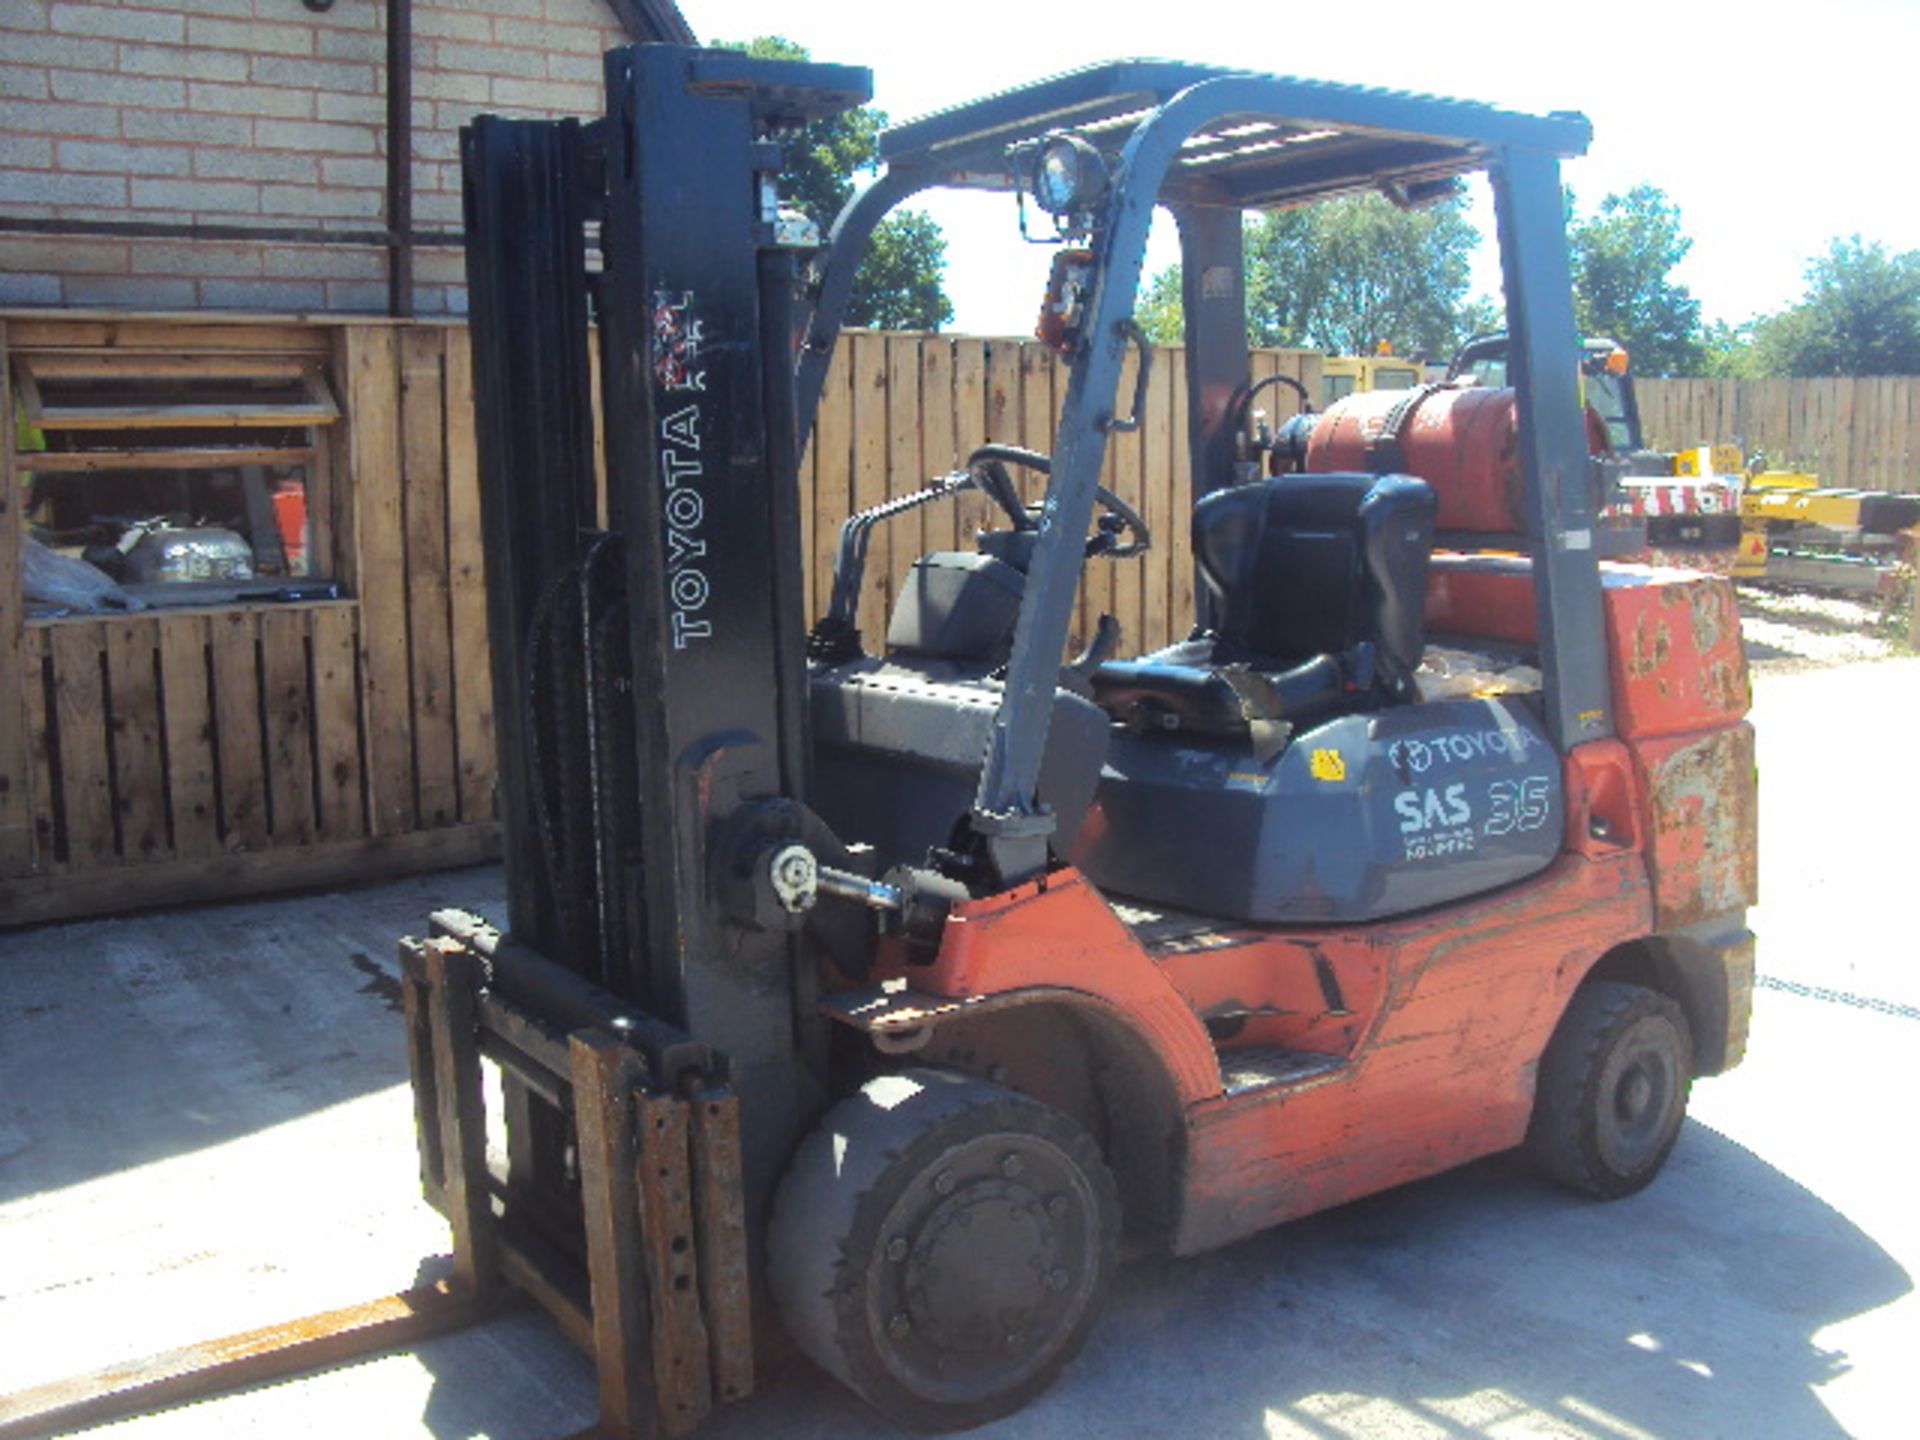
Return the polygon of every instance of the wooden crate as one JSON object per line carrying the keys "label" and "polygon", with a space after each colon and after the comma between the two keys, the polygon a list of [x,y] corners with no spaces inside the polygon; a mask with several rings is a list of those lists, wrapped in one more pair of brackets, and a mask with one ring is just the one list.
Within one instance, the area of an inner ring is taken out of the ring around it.
{"label": "wooden crate", "polygon": [[290,349],[327,356],[346,419],[331,435],[331,495],[319,494],[313,528],[329,535],[348,599],[23,622],[20,596],[18,491],[9,448],[0,513],[0,769],[0,924],[372,877],[406,868],[477,861],[494,854],[492,698],[485,630],[468,344],[464,327],[439,325],[189,323],[45,316],[0,325],[0,353],[20,349],[216,351]]}

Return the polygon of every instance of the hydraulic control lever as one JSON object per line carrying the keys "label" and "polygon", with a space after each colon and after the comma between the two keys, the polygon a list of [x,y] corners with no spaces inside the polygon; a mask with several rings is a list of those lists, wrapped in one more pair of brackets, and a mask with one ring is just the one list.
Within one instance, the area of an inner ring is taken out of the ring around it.
{"label": "hydraulic control lever", "polygon": [[876,880],[850,870],[822,864],[808,846],[794,841],[766,851],[764,862],[766,883],[788,914],[798,920],[813,909],[822,895],[866,907],[879,915],[883,933],[931,945],[937,944],[952,904],[969,896],[964,884],[934,871],[910,866],[897,866]]}

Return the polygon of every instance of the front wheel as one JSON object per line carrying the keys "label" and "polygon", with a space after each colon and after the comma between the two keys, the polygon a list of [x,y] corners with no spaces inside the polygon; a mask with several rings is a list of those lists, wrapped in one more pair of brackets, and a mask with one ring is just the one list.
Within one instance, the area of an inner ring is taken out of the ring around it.
{"label": "front wheel", "polygon": [[1096,1145],[1069,1116],[1012,1091],[941,1071],[917,1070],[878,1077],[832,1110],[802,1145],[776,1196],[769,1236],[769,1284],[789,1331],[812,1358],[896,1422],[924,1430],[962,1429],[1008,1415],[1041,1393],[1078,1349],[1097,1311],[1114,1259],[1120,1215],[1115,1185]]}
{"label": "front wheel", "polygon": [[1526,1142],[1529,1155],[1546,1174],[1578,1193],[1605,1200],[1642,1190],[1658,1174],[1676,1142],[1685,1111],[1692,1072],[1691,1036],[1684,1014],[1674,1000],[1640,985],[1596,980],[1579,988],[1547,1047],[1540,1064],[1534,1109]]}

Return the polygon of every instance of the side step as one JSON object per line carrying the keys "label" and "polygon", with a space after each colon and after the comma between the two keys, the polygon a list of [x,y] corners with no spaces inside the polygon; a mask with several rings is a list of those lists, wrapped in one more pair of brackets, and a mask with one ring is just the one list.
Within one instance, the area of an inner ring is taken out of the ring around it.
{"label": "side step", "polygon": [[1263,1089],[1287,1087],[1343,1069],[1350,1063],[1340,1055],[1292,1050],[1275,1046],[1253,1046],[1221,1050],[1219,1057],[1224,1092],[1230,1099]]}

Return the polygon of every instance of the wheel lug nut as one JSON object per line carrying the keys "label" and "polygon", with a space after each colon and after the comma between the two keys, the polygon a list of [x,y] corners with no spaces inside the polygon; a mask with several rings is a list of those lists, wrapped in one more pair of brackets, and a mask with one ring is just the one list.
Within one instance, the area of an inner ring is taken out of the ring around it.
{"label": "wheel lug nut", "polygon": [[1008,1178],[1013,1178],[1018,1176],[1024,1168],[1024,1161],[1018,1154],[1010,1152],[1004,1156],[1000,1164],[1001,1173]]}
{"label": "wheel lug nut", "polygon": [[904,1312],[898,1312],[888,1322],[888,1333],[894,1340],[904,1340],[910,1335],[912,1328],[909,1316]]}
{"label": "wheel lug nut", "polygon": [[938,1194],[944,1196],[951,1195],[957,1184],[957,1178],[951,1169],[940,1172],[935,1178],[933,1187]]}
{"label": "wheel lug nut", "polygon": [[905,1237],[897,1236],[888,1242],[885,1253],[888,1260],[897,1263],[906,1259],[910,1248],[909,1243]]}
{"label": "wheel lug nut", "polygon": [[1048,1288],[1056,1293],[1063,1292],[1071,1282],[1071,1275],[1065,1268],[1055,1267],[1047,1273],[1046,1282]]}
{"label": "wheel lug nut", "polygon": [[1063,1195],[1055,1195],[1046,1200],[1046,1211],[1049,1216],[1056,1219],[1063,1217],[1068,1211],[1068,1199]]}
{"label": "wheel lug nut", "polygon": [[1023,1339],[1022,1335],[1017,1331],[1008,1333],[1004,1338],[1004,1347],[1010,1351],[1018,1349]]}

